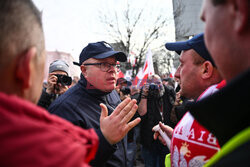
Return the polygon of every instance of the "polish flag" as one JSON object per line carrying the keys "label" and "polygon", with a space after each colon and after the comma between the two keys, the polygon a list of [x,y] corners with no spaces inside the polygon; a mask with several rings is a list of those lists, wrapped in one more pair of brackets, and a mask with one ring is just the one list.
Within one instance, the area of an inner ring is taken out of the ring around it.
{"label": "polish flag", "polygon": [[151,51],[149,49],[146,55],[146,59],[145,64],[144,63],[143,69],[140,70],[136,76],[133,82],[133,85],[138,87],[142,87],[146,82],[149,75],[155,74],[153,66],[152,55]]}
{"label": "polish flag", "polygon": [[122,71],[119,71],[119,73],[117,73],[117,78],[124,78],[124,75]]}
{"label": "polish flag", "polygon": [[175,75],[176,70],[173,66],[169,75],[170,78],[174,78],[174,73]]}
{"label": "polish flag", "polygon": [[[117,78],[124,78],[124,75],[122,71],[120,70],[117,74]],[[117,61],[117,64],[120,65],[120,63],[121,62]]]}

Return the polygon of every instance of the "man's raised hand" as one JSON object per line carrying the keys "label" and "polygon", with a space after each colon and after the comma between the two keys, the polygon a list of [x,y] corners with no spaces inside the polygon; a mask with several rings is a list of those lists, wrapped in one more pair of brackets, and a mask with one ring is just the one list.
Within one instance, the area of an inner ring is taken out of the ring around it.
{"label": "man's raised hand", "polygon": [[102,109],[101,113],[100,122],[100,127],[103,134],[107,141],[112,145],[117,143],[124,138],[124,137],[128,132],[130,130],[134,127],[139,123],[141,119],[140,118],[136,118],[136,119],[130,122],[129,122],[134,115],[137,110],[138,106],[136,104],[136,100],[132,100],[129,98],[127,98],[121,102],[115,109],[112,114],[108,116],[108,112],[107,108],[104,104],[100,104],[101,109]]}

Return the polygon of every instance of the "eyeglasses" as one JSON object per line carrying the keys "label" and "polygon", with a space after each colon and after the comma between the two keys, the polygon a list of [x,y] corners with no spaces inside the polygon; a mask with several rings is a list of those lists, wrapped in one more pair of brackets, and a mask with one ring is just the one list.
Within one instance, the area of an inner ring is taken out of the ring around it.
{"label": "eyeglasses", "polygon": [[111,66],[116,69],[119,70],[120,69],[120,65],[118,64],[112,64],[104,62],[105,63],[90,63],[82,64],[87,66],[90,65],[98,65],[101,70],[101,71],[106,72],[108,72],[111,68]]}

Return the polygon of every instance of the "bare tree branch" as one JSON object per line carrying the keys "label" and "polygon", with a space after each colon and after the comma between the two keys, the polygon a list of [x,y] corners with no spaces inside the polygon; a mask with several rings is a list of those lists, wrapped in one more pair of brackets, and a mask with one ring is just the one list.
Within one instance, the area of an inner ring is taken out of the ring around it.
{"label": "bare tree branch", "polygon": [[[147,24],[147,20],[154,18],[152,17],[149,18],[144,16],[144,8],[133,10],[128,2],[126,8],[120,16],[117,12],[114,12],[114,17],[108,17],[104,14],[101,14],[100,20],[106,27],[108,35],[112,38],[115,43],[116,47],[130,55],[131,51],[136,52],[138,62],[136,66],[133,70],[133,76],[138,72],[139,68],[143,65],[144,57],[147,51],[155,42],[161,38],[163,38],[161,34],[165,34],[166,28],[168,22],[168,18],[160,14],[155,17],[153,23]],[[143,36],[144,33],[144,38]]]}

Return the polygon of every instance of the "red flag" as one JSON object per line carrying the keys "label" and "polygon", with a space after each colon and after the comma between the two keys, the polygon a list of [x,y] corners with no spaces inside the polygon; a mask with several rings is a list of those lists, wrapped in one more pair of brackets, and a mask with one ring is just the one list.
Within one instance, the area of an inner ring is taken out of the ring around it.
{"label": "red flag", "polygon": [[171,78],[173,78],[173,76],[171,72],[169,76]]}
{"label": "red flag", "polygon": [[121,71],[117,74],[117,78],[124,78],[124,75],[122,71]]}
{"label": "red flag", "polygon": [[145,61],[143,69],[139,71],[133,82],[133,85],[137,85],[139,87],[143,86],[146,82],[149,75],[155,74],[154,71],[152,58],[152,54],[150,50],[149,50],[147,54],[146,55],[146,61]]}

